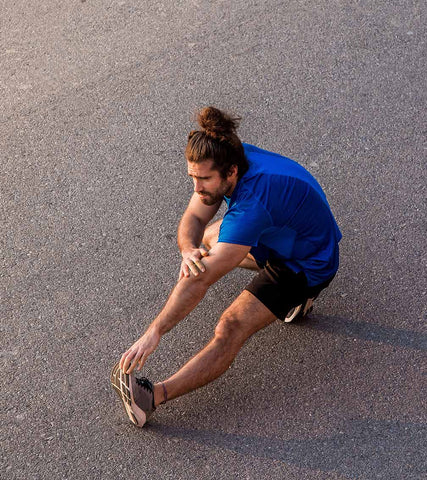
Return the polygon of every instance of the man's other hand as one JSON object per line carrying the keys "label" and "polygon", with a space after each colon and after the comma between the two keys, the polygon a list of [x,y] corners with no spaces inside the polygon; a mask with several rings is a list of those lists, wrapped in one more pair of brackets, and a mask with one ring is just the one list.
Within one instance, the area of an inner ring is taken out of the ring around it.
{"label": "man's other hand", "polygon": [[137,369],[141,369],[150,354],[154,352],[158,345],[161,337],[157,330],[153,328],[149,328],[144,335],[131,346],[122,356],[120,362],[120,367],[125,373],[130,374],[137,366]]}
{"label": "man's other hand", "polygon": [[198,276],[200,272],[201,273],[205,272],[206,268],[201,259],[209,255],[208,251],[205,248],[201,247],[199,248],[193,248],[182,252],[182,261],[180,269],[179,280],[180,280],[184,277],[190,277],[190,271],[194,276]]}

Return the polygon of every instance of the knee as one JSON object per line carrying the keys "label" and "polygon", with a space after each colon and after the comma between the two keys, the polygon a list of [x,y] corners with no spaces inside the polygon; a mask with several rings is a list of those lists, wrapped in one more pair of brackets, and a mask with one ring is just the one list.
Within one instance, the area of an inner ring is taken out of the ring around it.
{"label": "knee", "polygon": [[212,224],[211,224],[205,229],[203,237],[202,242],[209,251],[218,241],[219,230],[220,226],[219,225],[219,221],[217,221]]}
{"label": "knee", "polygon": [[242,323],[239,319],[237,315],[231,312],[225,311],[221,317],[215,329],[215,338],[219,341],[226,343],[229,341],[239,341],[240,339],[244,339],[244,331]]}
{"label": "knee", "polygon": [[212,247],[214,242],[214,235],[207,229],[203,236],[202,243],[209,251]]}

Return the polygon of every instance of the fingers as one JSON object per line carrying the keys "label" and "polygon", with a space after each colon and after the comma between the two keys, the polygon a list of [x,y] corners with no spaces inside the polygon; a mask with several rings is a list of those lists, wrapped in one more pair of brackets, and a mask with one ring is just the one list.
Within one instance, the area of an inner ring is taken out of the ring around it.
{"label": "fingers", "polygon": [[131,351],[127,351],[129,352],[125,352],[122,357],[120,363],[120,367],[125,373],[127,370],[130,362],[133,357],[133,355]]}
{"label": "fingers", "polygon": [[198,276],[200,272],[198,271],[204,272],[205,268],[201,261],[196,259],[189,259],[187,260],[183,260],[181,267],[179,278],[179,280],[184,277],[190,277],[191,272],[194,276]]}
{"label": "fingers", "polygon": [[206,271],[206,269],[203,263],[200,259],[193,257],[192,257],[187,260],[185,264],[187,268],[193,275],[198,276],[201,271],[202,273]]}
{"label": "fingers", "polygon": [[148,357],[157,347],[160,340],[161,336],[155,327],[150,327],[140,339],[139,339],[123,354],[120,361],[120,367],[122,371],[128,374],[132,373],[134,369],[138,367],[138,369],[142,368]]}
{"label": "fingers", "polygon": [[178,281],[179,281],[184,277],[183,264],[181,261],[181,265],[180,267]]}
{"label": "fingers", "polygon": [[182,261],[180,269],[178,281],[185,277],[189,277],[190,275],[188,267],[184,262],[185,261]]}
{"label": "fingers", "polygon": [[127,350],[122,356],[119,363],[120,369],[124,370],[124,365],[127,359],[127,356],[130,352],[130,350]]}
{"label": "fingers", "polygon": [[138,364],[138,369],[141,369],[147,357],[148,356],[142,353],[144,352],[134,351],[124,353],[122,358],[123,364],[121,360],[120,367],[125,373],[130,374],[135,368]]}
{"label": "fingers", "polygon": [[128,374],[132,372],[137,362],[141,360],[142,352],[140,354],[139,351],[132,348],[131,348],[122,355],[120,362],[120,367],[124,372]]}
{"label": "fingers", "polygon": [[201,273],[205,272],[206,268],[204,264],[201,259],[209,255],[209,252],[204,247],[200,247],[192,250],[191,252],[187,252],[183,253],[183,258],[180,271],[179,280],[180,280],[184,277],[190,277],[190,273],[197,277]]}
{"label": "fingers", "polygon": [[[139,363],[141,363],[142,358],[143,356],[139,354],[136,356],[135,356],[130,365],[127,369],[126,372],[128,374],[132,373],[132,372]],[[142,365],[141,366],[142,368]]]}
{"label": "fingers", "polygon": [[188,267],[186,263],[184,261],[182,266],[183,274],[185,277],[189,277],[190,276],[190,272]]}
{"label": "fingers", "polygon": [[201,260],[197,260],[194,262],[197,267],[201,272],[205,272],[205,270],[206,270],[204,265]]}
{"label": "fingers", "polygon": [[203,264],[199,261],[201,260],[190,259],[192,260],[188,261],[187,265],[189,269],[194,276],[198,276],[200,272],[199,273],[199,269],[202,273],[205,270]]}

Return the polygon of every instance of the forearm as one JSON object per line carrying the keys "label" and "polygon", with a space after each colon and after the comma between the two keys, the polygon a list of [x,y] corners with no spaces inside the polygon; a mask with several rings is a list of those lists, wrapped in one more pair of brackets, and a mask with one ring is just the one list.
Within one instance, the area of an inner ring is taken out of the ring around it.
{"label": "forearm", "polygon": [[178,228],[177,240],[179,249],[182,253],[185,250],[199,247],[203,237],[205,227],[202,223],[196,216],[186,213],[184,213]]}
{"label": "forearm", "polygon": [[129,375],[136,367],[142,368],[148,356],[154,352],[158,345],[163,335],[171,329],[190,312],[191,312],[204,296],[208,288],[208,284],[194,278],[182,278],[173,290],[165,306],[159,315],[151,324],[146,331],[122,356],[120,362],[120,368]]}
{"label": "forearm", "polygon": [[224,275],[238,265],[246,256],[250,250],[249,246],[222,243],[214,246],[211,250],[209,255],[204,260],[206,264],[206,271],[199,275],[191,275],[180,279],[173,290],[163,309],[147,330],[122,356],[120,362],[120,367],[124,372],[131,373],[135,367],[142,368],[148,356],[154,352],[164,334],[170,330],[192,311],[203,298],[209,286],[216,282]]}
{"label": "forearm", "polygon": [[208,289],[208,284],[192,276],[188,278],[182,278],[175,287],[161,312],[149,327],[155,329],[160,335],[164,335],[176,325],[192,311],[204,297]]}

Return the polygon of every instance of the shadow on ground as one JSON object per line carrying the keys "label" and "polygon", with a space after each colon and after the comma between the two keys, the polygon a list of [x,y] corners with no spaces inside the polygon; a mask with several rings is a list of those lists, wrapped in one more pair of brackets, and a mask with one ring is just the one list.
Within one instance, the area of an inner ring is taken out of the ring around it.
{"label": "shadow on ground", "polygon": [[156,424],[146,427],[160,435],[195,442],[199,445],[223,449],[245,455],[285,462],[299,467],[338,473],[352,478],[363,479],[420,479],[427,470],[426,458],[424,454],[427,448],[427,429],[425,425],[408,423],[400,423],[367,419],[350,421],[343,430],[331,436],[304,439],[284,440],[277,438],[232,434],[209,430],[189,429]]}
{"label": "shadow on ground", "polygon": [[[350,420],[340,429],[328,436],[319,436],[312,438],[286,440],[274,437],[227,433],[211,430],[202,430],[183,428],[155,423],[146,427],[158,435],[190,441],[206,447],[224,449],[244,455],[274,460],[327,473],[333,472],[354,479],[363,479],[412,480],[426,478],[427,464],[425,453],[427,449],[427,426],[421,423],[397,422],[367,418]],[[294,327],[311,329],[330,333],[423,352],[427,350],[427,336],[420,333],[377,325],[366,322],[358,322],[340,317],[317,315],[289,325]]]}
{"label": "shadow on ground", "polygon": [[427,351],[427,336],[422,333],[388,327],[365,322],[358,322],[344,318],[335,316],[329,316],[315,315],[315,316],[301,320],[295,324],[302,327],[325,332],[361,339],[403,348],[408,348],[421,351]]}

